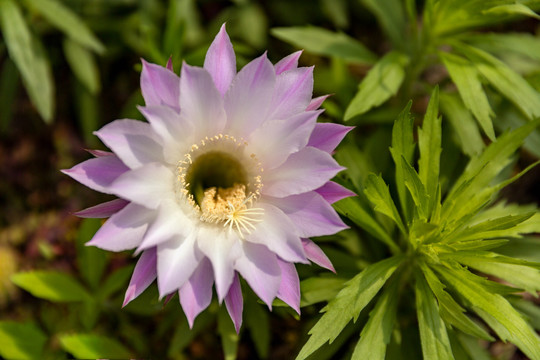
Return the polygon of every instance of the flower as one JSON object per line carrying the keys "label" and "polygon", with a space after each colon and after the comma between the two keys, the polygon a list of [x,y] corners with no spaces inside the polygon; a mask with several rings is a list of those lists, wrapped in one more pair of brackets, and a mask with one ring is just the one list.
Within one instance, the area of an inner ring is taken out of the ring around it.
{"label": "flower", "polygon": [[183,64],[180,77],[173,73],[170,61],[166,68],[142,61],[141,87],[146,106],[139,109],[148,121],[116,120],[95,133],[113,152],[90,151],[95,157],[63,172],[85,185],[100,192],[116,195],[118,199],[78,212],[81,217],[110,217],[88,244],[112,251],[119,251],[136,248],[136,254],[141,253],[125,296],[125,305],[142,293],[156,278],[160,297],[179,293],[180,302],[191,327],[196,316],[211,303],[213,283],[220,302],[224,301],[237,330],[241,327],[243,301],[238,275],[242,276],[255,293],[270,307],[276,296],[299,312],[299,280],[294,264],[311,261],[331,270],[332,264],[317,245],[308,237],[334,234],[346,227],[330,204],[354,193],[329,180],[343,169],[330,155],[351,128],[335,124],[315,122],[322,110],[317,110],[326,97],[312,99],[313,67],[298,67],[299,52],[289,55],[273,66],[265,54],[252,61],[237,73],[235,55],[224,25],[207,51],[203,68]]}

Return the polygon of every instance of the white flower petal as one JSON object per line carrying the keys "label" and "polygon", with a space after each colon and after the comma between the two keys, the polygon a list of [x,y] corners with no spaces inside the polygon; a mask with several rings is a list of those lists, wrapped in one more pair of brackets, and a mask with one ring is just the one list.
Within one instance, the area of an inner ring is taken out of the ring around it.
{"label": "white flower petal", "polygon": [[312,97],[313,87],[313,67],[303,67],[289,70],[282,73],[276,77],[275,89],[273,94],[269,119],[283,119],[304,111],[310,103]]}
{"label": "white flower petal", "polygon": [[236,73],[236,59],[232,44],[225,29],[225,24],[223,24],[219,32],[210,46],[206,55],[204,63],[204,68],[209,72],[212,77],[216,87],[221,94],[224,95],[228,89]]}
{"label": "white flower petal", "polygon": [[211,262],[207,258],[203,258],[194,272],[187,282],[180,288],[179,293],[180,302],[188,321],[190,328],[193,328],[193,323],[198,314],[199,314],[210,305],[212,297],[212,286],[214,281]]}

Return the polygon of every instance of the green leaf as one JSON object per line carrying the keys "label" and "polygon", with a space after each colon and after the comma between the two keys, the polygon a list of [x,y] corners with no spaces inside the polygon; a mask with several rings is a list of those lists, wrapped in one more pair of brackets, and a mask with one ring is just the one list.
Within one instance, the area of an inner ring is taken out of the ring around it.
{"label": "green leaf", "polygon": [[77,234],[77,264],[81,275],[93,289],[97,288],[107,264],[107,257],[105,252],[99,248],[87,246],[85,245],[93,236],[101,225],[101,219],[84,219],[82,221]]}
{"label": "green leaf", "polygon": [[373,205],[375,210],[385,215],[394,221],[404,235],[408,233],[403,223],[400,215],[391,196],[388,186],[380,176],[381,175],[369,174],[365,182],[365,188],[364,193]]}
{"label": "green leaf", "polygon": [[376,63],[360,84],[357,93],[349,105],[345,113],[345,121],[362,114],[374,107],[380,105],[396,94],[405,77],[405,67],[409,62],[409,58],[405,55],[396,51],[391,51]]}
{"label": "green leaf", "polygon": [[91,94],[95,94],[99,92],[101,87],[98,67],[95,61],[94,56],[90,51],[76,42],[68,38],[63,41],[63,48],[66,59],[72,71],[77,78],[86,88]]}
{"label": "green leaf", "polygon": [[503,15],[522,15],[532,17],[540,20],[540,17],[536,13],[527,6],[523,4],[515,3],[517,4],[510,4],[495,6],[483,12],[486,14]]}
{"label": "green leaf", "polygon": [[127,265],[116,270],[108,276],[102,286],[98,290],[98,296],[102,299],[106,299],[115,293],[120,290],[124,290],[127,288],[128,282],[133,272],[134,265]]}
{"label": "green leaf", "polygon": [[100,358],[117,359],[121,358],[126,359],[133,357],[129,350],[116,340],[109,336],[104,336],[92,334],[67,334],[59,336],[60,346],[66,351],[70,353],[77,359],[98,359]]}
{"label": "green leaf", "polygon": [[3,109],[0,112],[0,133],[5,133],[8,129],[12,118],[16,95],[17,95],[19,86],[19,73],[13,61],[9,59],[5,59],[0,71],[0,109]]}
{"label": "green leaf", "polygon": [[513,239],[505,245],[497,249],[497,253],[508,256],[536,262],[540,262],[540,241],[535,237],[527,237],[519,239]]}
{"label": "green leaf", "polygon": [[9,321],[0,321],[0,356],[6,359],[26,359],[30,360],[42,358],[42,352],[47,340],[46,335],[33,323],[20,323]]}
{"label": "green leaf", "polygon": [[304,359],[328,341],[332,343],[350,321],[357,318],[363,309],[379,291],[388,279],[395,271],[403,260],[403,256],[399,256],[394,256],[371,265],[353,278],[347,284],[338,294],[322,311],[325,312],[321,318],[309,332],[311,336],[299,353],[297,360]]}
{"label": "green leaf", "polygon": [[36,107],[42,118],[48,123],[52,122],[54,103],[54,86],[49,62],[45,54],[42,46],[30,31],[16,2],[12,0],[4,0],[0,2],[0,22],[2,33],[8,49],[9,55],[16,65],[20,72],[27,91],[32,102]]}
{"label": "green leaf", "polygon": [[516,345],[528,356],[532,359],[540,359],[540,339],[532,328],[504,297],[489,290],[484,284],[484,280],[466,270],[453,267],[451,268],[437,266],[436,270],[459,294],[471,304],[473,310],[489,324],[503,341],[509,340]]}
{"label": "green leaf", "polygon": [[221,338],[221,342],[224,354],[225,360],[235,360],[238,348],[239,336],[236,332],[233,324],[225,307],[221,305],[218,315],[218,332]]}
{"label": "green leaf", "polygon": [[426,220],[428,216],[428,208],[430,199],[424,186],[419,176],[414,168],[402,157],[401,160],[401,166],[403,171],[405,184],[410,194],[413,199],[414,204],[416,205],[416,209],[420,218]]}
{"label": "green leaf", "polygon": [[98,53],[103,53],[105,49],[103,45],[79,17],[67,7],[60,2],[55,0],[23,0],[26,4],[44,17],[48,21],[63,32],[72,39],[82,45]]}
{"label": "green leaf", "polygon": [[355,348],[351,360],[375,359],[379,359],[384,360],[385,358],[387,345],[389,344],[394,326],[399,296],[398,297],[399,281],[392,281],[383,292],[374,309],[371,311],[369,320],[362,330],[359,340]]}
{"label": "green leaf", "polygon": [[383,1],[377,0],[361,0],[362,4],[368,8],[376,17],[385,33],[396,47],[403,47],[406,30],[406,17],[402,0],[387,0]]}
{"label": "green leaf", "polygon": [[494,54],[503,55],[509,52],[535,60],[540,60],[540,39],[533,34],[521,32],[517,33],[487,33],[469,34],[464,40],[475,47]]}
{"label": "green leaf", "polygon": [[480,76],[475,63],[471,62],[464,58],[453,54],[443,52],[439,52],[439,56],[445,65],[453,81],[456,85],[462,100],[466,107],[471,111],[486,134],[492,140],[496,139],[491,118],[494,114],[491,108],[488,100],[481,83]]}
{"label": "green leaf", "polygon": [[416,305],[420,334],[423,357],[425,359],[454,359],[445,325],[439,314],[439,308],[433,294],[429,288],[427,283],[422,273],[417,273],[415,283]]}
{"label": "green leaf", "polygon": [[540,95],[526,80],[501,61],[484,51],[462,43],[454,43],[455,48],[461,52],[474,63],[477,69],[498,91],[506,97],[530,119],[540,117]]}
{"label": "green leaf", "polygon": [[90,299],[90,295],[77,281],[74,277],[68,274],[54,271],[30,271],[14,274],[11,278],[12,282],[37,297],[56,302],[73,302],[82,301]]}
{"label": "green leaf", "polygon": [[270,323],[267,309],[262,307],[254,298],[248,299],[251,301],[246,301],[245,315],[244,317],[247,329],[249,329],[250,335],[255,345],[259,358],[263,359],[268,358],[271,337],[270,330]]}
{"label": "green leaf", "polygon": [[303,307],[324,301],[329,301],[335,297],[338,292],[342,289],[345,279],[332,277],[311,277],[300,282],[301,296],[300,306]]}
{"label": "green leaf", "polygon": [[310,26],[304,27],[289,27],[275,28],[271,29],[271,33],[276,37],[297,47],[302,48],[311,53],[324,56],[337,57],[352,63],[368,64],[372,64],[376,61],[377,57],[360,42],[343,33],[336,33],[322,28]]}
{"label": "green leaf", "polygon": [[464,334],[457,334],[459,342],[463,348],[469,355],[471,360],[492,360],[490,354],[486,348],[480,344],[480,341],[476,338],[471,337]]}

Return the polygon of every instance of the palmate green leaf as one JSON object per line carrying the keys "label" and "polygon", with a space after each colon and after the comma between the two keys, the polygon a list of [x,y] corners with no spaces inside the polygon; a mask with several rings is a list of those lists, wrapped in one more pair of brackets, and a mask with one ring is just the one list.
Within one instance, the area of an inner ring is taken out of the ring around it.
{"label": "palmate green leaf", "polygon": [[510,4],[495,6],[483,12],[484,14],[503,15],[522,15],[532,17],[540,20],[540,17],[534,11],[527,6],[523,4],[517,3],[513,3],[515,4]]}
{"label": "palmate green leaf", "polygon": [[472,112],[486,134],[492,140],[496,139],[491,118],[494,115],[482,86],[479,73],[475,66],[475,64],[462,57],[449,53],[443,52],[439,52],[439,56],[443,62],[448,71],[450,76],[457,87],[462,100],[466,107]]}
{"label": "palmate green leaf", "polygon": [[540,116],[540,94],[521,76],[514,71],[504,63],[488,53],[472,46],[457,42],[453,42],[452,44],[456,50],[462,53],[473,62],[480,73],[502,94],[507,98],[531,120]]}
{"label": "palmate green leaf", "polygon": [[66,59],[71,69],[77,78],[86,88],[91,94],[95,94],[99,92],[101,87],[99,72],[98,68],[93,55],[90,51],[76,42],[68,38],[63,41],[63,48]]}
{"label": "palmate green leaf", "polygon": [[459,96],[453,94],[443,93],[440,98],[441,111],[444,113],[445,117],[450,123],[457,136],[461,148],[464,153],[470,157],[479,155],[485,147],[485,145],[479,130],[478,126],[470,112],[465,107]]}
{"label": "palmate green leaf", "polygon": [[76,281],[74,277],[68,274],[54,271],[31,271],[14,274],[11,278],[12,282],[37,297],[48,300],[58,302],[75,302],[87,300],[91,298],[89,293]]}
{"label": "palmate green leaf", "polygon": [[353,278],[346,285],[328,305],[323,310],[324,314],[321,318],[309,332],[311,336],[299,353],[297,360],[304,359],[328,341],[333,342],[347,324],[352,320],[356,320],[360,313],[379,291],[389,278],[396,270],[403,260],[403,256],[399,255],[381,261],[371,265]]}
{"label": "palmate green leaf", "polygon": [[395,51],[391,51],[376,63],[360,84],[358,92],[352,100],[346,110],[344,119],[346,121],[356,116],[363,114],[372,108],[382,104],[396,94],[405,77],[405,67],[409,62],[409,58],[405,54]]}
{"label": "palmate green leaf", "polygon": [[33,360],[42,358],[42,354],[47,338],[45,334],[33,323],[20,323],[9,321],[0,321],[0,357],[7,359]]}
{"label": "palmate green leaf", "polygon": [[456,261],[487,274],[495,276],[505,280],[527,291],[536,297],[538,289],[540,290],[540,263],[531,263],[526,261],[504,256],[490,252],[482,251],[464,251],[446,255]]}
{"label": "palmate green leaf", "polygon": [[390,39],[395,47],[403,47],[404,41],[403,41],[406,29],[406,16],[402,0],[387,0],[383,1],[375,0],[361,0],[361,3],[369,9],[376,17],[383,30]]}
{"label": "palmate green leaf", "polygon": [[369,174],[365,182],[365,188],[364,193],[373,205],[375,210],[385,215],[394,221],[400,230],[405,235],[407,231],[392,198],[388,187],[380,175]]}
{"label": "palmate green leaf", "polygon": [[416,278],[415,285],[416,305],[420,335],[423,357],[425,359],[454,359],[450,343],[444,322],[439,315],[439,309],[436,300],[425,279],[421,272],[417,272],[415,278]]}
{"label": "palmate green leaf", "polygon": [[494,293],[484,285],[484,280],[466,270],[453,267],[436,266],[436,270],[448,284],[465,299],[470,303],[473,310],[491,326],[502,340],[508,340],[517,345],[530,359],[540,359],[540,339],[532,328],[504,297],[498,294]]}
{"label": "palmate green leaf", "polygon": [[40,43],[30,31],[23,17],[21,10],[16,2],[12,0],[2,0],[0,3],[0,23],[3,37],[8,49],[8,53],[20,72],[27,91],[32,102],[36,107],[40,115],[47,123],[51,123],[54,110],[54,86],[49,62]]}
{"label": "palmate green leaf", "polygon": [[426,190],[418,174],[414,168],[402,157],[401,166],[403,171],[405,184],[411,196],[416,207],[420,219],[426,220],[429,215],[429,202],[430,200]]}
{"label": "palmate green leaf", "polygon": [[397,311],[399,283],[398,281],[392,281],[384,290],[375,307],[371,312],[369,320],[362,330],[360,335],[360,339],[355,348],[351,360],[357,360],[372,359],[374,360],[379,359],[384,360],[387,346],[390,341],[395,321]]}
{"label": "palmate green leaf", "polygon": [[291,27],[275,28],[271,29],[271,34],[282,40],[307,51],[315,54],[324,56],[337,57],[352,63],[367,64],[372,64],[377,60],[377,56],[370,51],[360,42],[343,33],[336,33],[322,28],[311,26],[305,27]]}
{"label": "palmate green leaf", "polygon": [[104,336],[92,334],[66,334],[59,336],[60,346],[66,351],[72,354],[77,359],[128,359],[132,357],[132,353],[116,340],[108,336]]}
{"label": "palmate green leaf", "polygon": [[105,49],[103,45],[95,36],[80,18],[73,12],[59,1],[55,0],[24,0],[25,4],[39,13],[53,25],[59,29],[72,39],[82,45],[98,53],[103,53]]}

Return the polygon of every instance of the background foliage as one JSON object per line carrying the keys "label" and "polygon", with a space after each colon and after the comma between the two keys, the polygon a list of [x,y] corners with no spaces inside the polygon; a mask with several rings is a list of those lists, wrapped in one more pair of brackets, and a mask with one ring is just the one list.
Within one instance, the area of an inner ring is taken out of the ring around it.
{"label": "background foliage", "polygon": [[[535,166],[540,154],[540,50],[537,0],[321,0],[225,1],[203,0],[0,0],[0,358],[220,358],[311,358],[540,359],[538,291],[540,284],[540,245],[537,234],[540,230],[540,172]],[[301,65],[316,65],[314,95],[333,94],[323,105],[326,111],[320,119],[357,126],[334,155],[347,169],[337,179],[359,195],[334,204],[352,228],[332,237],[316,239],[332,260],[338,273],[333,275],[315,266],[298,265],[302,292],[302,317],[278,301],[271,314],[247,289],[243,329],[238,337],[227,315],[215,302],[197,319],[191,332],[176,298],[166,305],[158,301],[155,285],[122,310],[123,295],[134,265],[130,253],[111,254],[85,245],[102,223],[97,220],[80,220],[70,213],[108,199],[76,184],[57,171],[89,157],[82,149],[100,147],[92,131],[117,118],[141,118],[135,106],[143,103],[139,88],[140,57],[163,66],[171,56],[176,73],[183,61],[201,66],[207,47],[225,21],[241,66],[266,50],[273,61],[302,48]]]}

